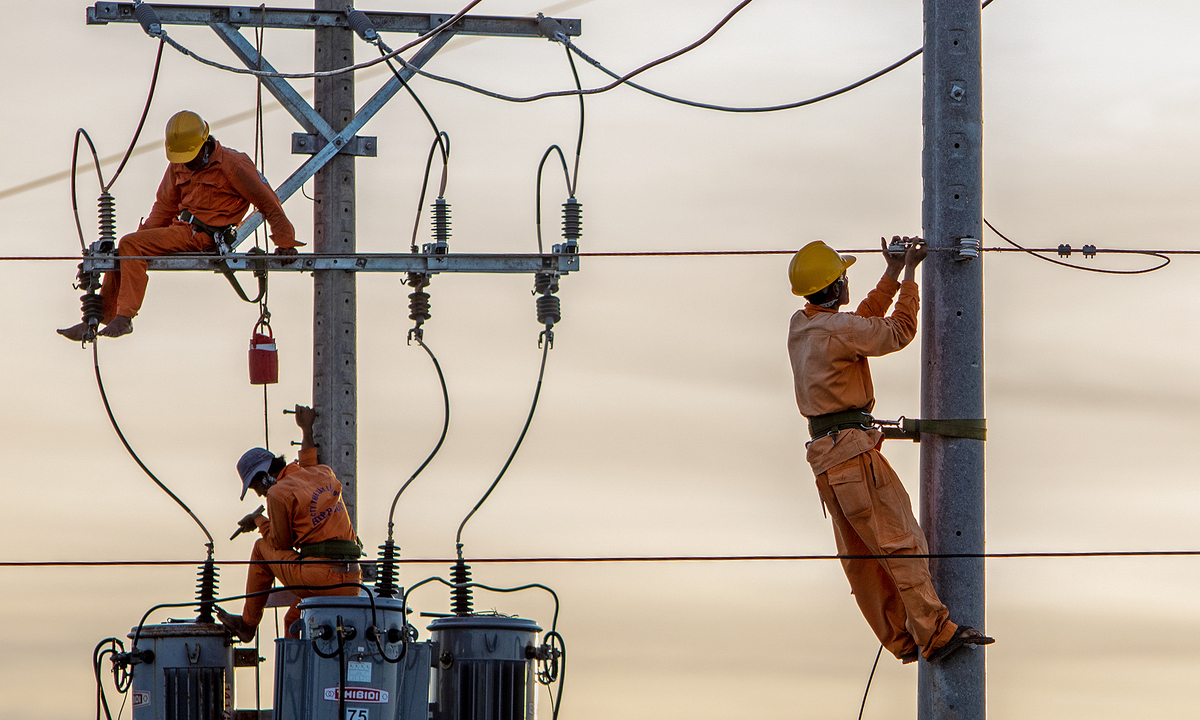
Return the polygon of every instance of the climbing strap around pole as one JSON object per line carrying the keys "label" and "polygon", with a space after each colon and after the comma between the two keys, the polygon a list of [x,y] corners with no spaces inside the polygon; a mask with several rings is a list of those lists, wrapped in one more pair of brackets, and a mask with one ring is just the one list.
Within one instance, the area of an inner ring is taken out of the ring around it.
{"label": "climbing strap around pole", "polygon": [[986,419],[913,419],[902,417],[897,421],[874,421],[881,429],[886,439],[907,439],[920,443],[921,433],[945,437],[962,438],[986,441]]}
{"label": "climbing strap around pole", "polygon": [[298,548],[300,556],[303,560],[310,557],[344,560],[356,560],[362,556],[362,544],[357,539],[349,540],[332,539],[310,544],[302,545]]}

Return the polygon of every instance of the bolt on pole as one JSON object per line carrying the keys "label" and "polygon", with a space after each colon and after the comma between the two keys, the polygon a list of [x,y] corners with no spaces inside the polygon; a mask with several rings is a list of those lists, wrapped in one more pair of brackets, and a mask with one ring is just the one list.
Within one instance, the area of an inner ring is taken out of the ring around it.
{"label": "bolt on pole", "polygon": [[[958,249],[963,238],[982,238],[982,111],[981,8],[979,0],[924,0],[924,73],[923,228],[931,249]],[[921,410],[923,419],[984,419],[983,314],[983,255],[966,260],[953,251],[931,253],[924,264],[924,281]],[[921,521],[932,553],[982,553],[984,549],[984,442],[973,439],[924,434],[921,441]],[[918,685],[918,717],[922,720],[982,720],[985,716],[985,650],[968,646],[935,666],[921,662]],[[931,559],[930,565],[935,588],[950,611],[951,621],[985,630],[984,560],[980,558]]]}
{"label": "bolt on pole", "polygon": [[[320,449],[321,461],[331,467],[343,485],[343,497],[352,524],[357,528],[357,505],[356,274],[342,270],[319,270],[314,272],[313,405],[317,413],[313,436]],[[314,177],[314,224],[313,253],[355,253],[355,160],[353,155],[338,153]],[[338,133],[355,117],[353,72],[334,76],[315,78],[315,111]],[[315,31],[314,66],[318,72],[339,69],[353,64],[353,32],[347,28],[317,27]],[[352,6],[349,0],[315,0],[314,9],[318,11],[346,11]]]}

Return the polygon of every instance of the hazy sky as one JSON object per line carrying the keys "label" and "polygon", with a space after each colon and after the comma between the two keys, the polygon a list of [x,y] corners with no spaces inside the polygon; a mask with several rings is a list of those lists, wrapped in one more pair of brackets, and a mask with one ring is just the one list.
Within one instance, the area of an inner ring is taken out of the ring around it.
{"label": "hazy sky", "polygon": [[[795,408],[785,345],[787,320],[799,305],[785,282],[786,256],[746,258],[588,259],[561,284],[563,312],[533,427],[507,477],[464,534],[469,557],[832,553],[834,544],[803,455],[804,425]],[[986,256],[989,551],[1197,549],[1200,491],[1193,456],[1198,262],[1184,258],[1151,275],[1122,277],[1070,271],[1018,254]],[[1011,237],[1036,246],[1197,248],[1200,91],[1200,7],[1188,1],[998,0],[984,12],[986,217]],[[583,250],[794,249],[818,237],[840,248],[871,247],[881,235],[920,232],[921,68],[918,61],[849,94],[809,108],[765,115],[726,115],[668,104],[625,88],[590,99],[578,196],[584,204]],[[857,611],[837,563],[821,562],[476,566],[476,580],[496,585],[542,582],[558,590],[571,657],[562,718],[854,718],[877,643]],[[8,521],[0,531],[0,560],[203,559],[201,533],[132,463],[109,426],[92,377],[91,354],[53,334],[80,317],[73,262],[1,262],[1,293],[8,311],[0,370]],[[1195,717],[1200,558],[988,561],[988,712],[993,719]],[[257,315],[217,275],[155,273],[133,336],[101,344],[101,363],[114,411],[137,452],[210,526],[220,560],[245,559],[251,539],[224,540],[255,502],[237,503],[236,457],[264,441],[261,390],[246,383],[246,343]],[[0,255],[68,255],[79,252],[66,180],[3,197],[3,191],[68,169],[74,129],[85,126],[105,157],[125,150],[143,105],[157,45],[135,25],[85,26],[85,4],[50,0],[4,31]],[[540,352],[528,276],[435,278],[426,336],[447,374],[454,418],[445,448],[399,505],[397,537],[406,558],[451,557],[456,526],[503,464],[528,410]],[[820,94],[874,72],[921,45],[921,3],[916,0],[755,1],[706,46],[639,78],[654,89],[714,103],[773,104]],[[196,571],[188,568],[0,569],[0,615],[9,621],[0,660],[0,719],[64,720],[94,713],[90,653],[99,638],[124,634],[152,604],[190,600]],[[449,188],[456,252],[534,252],[534,178],[540,154],[552,143],[573,148],[579,109],[572,98],[513,106],[424,80],[413,84],[453,143]],[[395,276],[359,277],[359,533],[369,548],[384,541],[389,500],[434,444],[443,418],[435,372],[422,351],[406,345],[408,291]],[[167,48],[143,145],[115,186],[121,235],[147,214],[165,162],[159,148],[165,119],[183,107],[201,112],[224,144],[251,151],[254,124],[244,117],[254,104],[254,81],[201,66]],[[358,248],[370,252],[406,251],[431,131],[409,98],[398,95],[363,131],[379,137],[379,158],[358,160]],[[616,70],[629,70],[697,39],[734,5],[734,1],[585,0],[548,7],[584,22],[578,46]],[[515,95],[567,87],[572,80],[560,46],[534,39],[453,40],[428,69]],[[281,359],[281,384],[270,389],[270,446],[279,452],[300,436],[279,409],[311,399],[311,278],[282,272],[272,277],[271,306]],[[874,361],[879,416],[918,415],[920,349]],[[865,718],[915,718],[916,669],[882,659]],[[300,162],[289,153],[293,119],[268,105],[265,174],[277,186]],[[263,51],[280,70],[311,69],[311,33],[269,30]],[[476,605],[549,622],[551,603],[537,595],[478,598]],[[205,28],[171,28],[172,35],[203,54],[230,61],[227,49]],[[884,448],[916,499],[918,451],[910,443]],[[477,13],[530,15],[549,6],[528,0],[485,0]],[[865,256],[850,273],[856,299],[879,277],[883,261]],[[284,205],[302,240],[311,239],[311,202],[297,194]],[[95,178],[79,176],[84,232],[95,233]],[[414,6],[383,0],[361,9],[455,12],[446,0]],[[555,229],[563,182],[548,172],[544,203]],[[447,594],[433,587],[413,595],[418,610],[445,611]],[[245,569],[229,565],[220,576],[225,595],[240,593]],[[357,78],[360,104],[384,81],[370,70]],[[240,670],[239,707],[253,707],[253,674]],[[439,568],[408,564],[401,581],[409,586]],[[1134,268],[1139,261],[1098,257],[1089,265]],[[581,65],[585,86],[604,84],[600,73]]]}

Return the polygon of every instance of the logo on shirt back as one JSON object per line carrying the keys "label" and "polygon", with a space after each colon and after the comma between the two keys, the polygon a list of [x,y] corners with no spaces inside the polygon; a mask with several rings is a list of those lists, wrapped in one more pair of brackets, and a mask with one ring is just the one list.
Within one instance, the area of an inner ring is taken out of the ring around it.
{"label": "logo on shirt back", "polygon": [[[312,525],[317,526],[336,513],[342,512],[343,506],[340,500],[340,493],[333,486],[327,485],[314,491],[311,497],[310,508],[310,514]],[[322,495],[327,492],[333,493],[333,504],[324,510],[318,512],[318,502]]]}

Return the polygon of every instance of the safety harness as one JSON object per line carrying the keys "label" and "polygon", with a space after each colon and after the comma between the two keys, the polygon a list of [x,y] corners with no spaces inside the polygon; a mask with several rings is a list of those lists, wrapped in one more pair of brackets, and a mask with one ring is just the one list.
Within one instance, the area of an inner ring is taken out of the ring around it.
{"label": "safety harness", "polygon": [[947,437],[962,438],[986,441],[986,419],[912,419],[901,416],[897,421],[877,420],[862,408],[815,416],[808,418],[810,435],[813,440],[850,428],[867,430],[877,427],[887,439],[909,439],[918,443],[922,433]]}
{"label": "safety harness", "polygon": [[331,559],[349,561],[355,561],[363,555],[361,542],[357,538],[353,540],[332,539],[299,546],[299,552],[301,559],[316,558]]}
{"label": "safety harness", "polygon": [[217,264],[218,270],[224,275],[239,297],[244,301],[250,303],[258,303],[265,296],[267,289],[267,272],[265,252],[259,248],[254,248],[246,252],[246,256],[259,255],[264,257],[247,258],[253,265],[254,274],[258,282],[258,295],[251,299],[241,286],[227,260],[232,253],[232,243],[236,238],[237,225],[231,225],[218,227],[209,225],[198,219],[189,210],[182,210],[179,215],[179,220],[190,224],[194,231],[208,234],[213,240],[217,251],[221,258]]}

